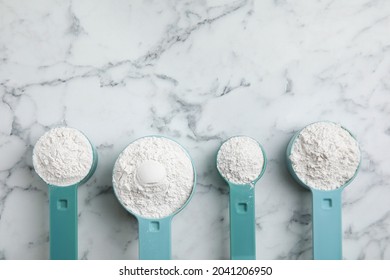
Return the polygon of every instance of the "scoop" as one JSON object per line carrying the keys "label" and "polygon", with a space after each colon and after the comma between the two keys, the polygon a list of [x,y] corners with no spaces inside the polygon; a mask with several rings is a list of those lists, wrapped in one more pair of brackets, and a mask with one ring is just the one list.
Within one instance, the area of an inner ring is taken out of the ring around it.
{"label": "scoop", "polygon": [[218,167],[218,156],[224,144],[237,137],[248,137],[246,136],[235,136],[223,142],[218,151],[216,161],[218,171],[224,180],[228,183],[230,191],[229,200],[230,230],[230,255],[232,260],[252,260],[256,259],[255,221],[255,192],[254,187],[259,179],[262,177],[266,169],[267,159],[263,148],[257,141],[251,138],[260,147],[263,158],[263,165],[256,178],[255,178],[249,182],[243,183],[237,183],[230,181]]}
{"label": "scoop", "polygon": [[[193,183],[191,192],[186,201],[175,211],[169,215],[158,218],[152,218],[143,216],[129,208],[126,204],[122,197],[120,187],[116,184],[113,176],[113,182],[114,192],[121,205],[130,213],[136,217],[139,225],[139,259],[144,260],[167,260],[171,259],[171,224],[172,218],[184,208],[188,204],[192,197],[196,186],[196,171],[190,156],[188,153],[180,144],[173,140],[162,136],[146,136],[136,140],[129,144],[127,148],[120,154],[115,164],[114,171],[113,173],[115,174],[116,167],[122,156],[125,150],[139,140],[156,137],[166,139],[171,141],[181,149],[190,160],[193,174]],[[145,161],[137,170],[137,174],[130,174],[147,185],[155,184],[166,172],[163,166],[150,161]],[[153,192],[158,193],[163,193],[167,191],[166,187],[162,188],[153,188]],[[147,175],[147,168],[154,168],[153,173],[151,169]],[[144,190],[150,195],[150,191]],[[148,185],[147,189],[150,189]]]}
{"label": "scoop", "polygon": [[[88,173],[83,179],[70,185],[60,186],[48,183],[49,193],[49,201],[50,223],[49,235],[50,239],[50,259],[55,260],[74,260],[78,259],[78,227],[77,192],[78,186],[84,184],[93,174],[96,169],[98,160],[96,151],[87,138],[83,135],[87,140],[91,147],[93,155],[93,160]],[[47,183],[47,178],[38,173],[40,171],[37,171],[38,175]],[[50,133],[51,131],[46,132]]]}
{"label": "scoop", "polygon": [[[293,178],[303,187],[311,191],[312,195],[312,204],[313,212],[312,216],[313,244],[313,258],[316,260],[338,260],[342,259],[342,217],[341,213],[342,207],[342,192],[346,186],[350,184],[357,174],[359,167],[358,165],[354,175],[344,184],[337,189],[329,190],[320,190],[312,187],[306,184],[298,177],[293,168],[290,156],[295,142],[304,128],[303,129],[294,134],[288,145],[286,155],[287,167]],[[356,140],[354,136],[346,129],[342,127],[345,130]]]}

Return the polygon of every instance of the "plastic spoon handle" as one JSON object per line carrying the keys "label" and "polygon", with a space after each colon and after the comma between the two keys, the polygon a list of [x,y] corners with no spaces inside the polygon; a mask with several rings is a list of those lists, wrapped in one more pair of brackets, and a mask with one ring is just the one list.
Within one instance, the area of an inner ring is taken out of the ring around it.
{"label": "plastic spoon handle", "polygon": [[156,220],[148,219],[138,218],[139,228],[139,260],[167,260],[171,259],[171,217],[161,219],[154,219]]}
{"label": "plastic spoon handle", "polygon": [[341,201],[341,193],[342,189],[338,189],[333,191],[324,191],[312,190],[313,198],[313,256],[315,260],[338,260],[342,259],[342,233],[341,210],[342,206]]}
{"label": "plastic spoon handle", "polygon": [[229,183],[230,189],[230,203],[229,207],[230,211],[230,251],[232,260],[252,260],[256,259],[255,223],[255,191],[253,186],[249,185],[237,185]]}
{"label": "plastic spoon handle", "polygon": [[53,260],[76,260],[78,257],[78,241],[77,234],[78,236],[77,209],[77,185],[74,185],[66,187],[61,187],[49,185],[50,227],[50,258]]}

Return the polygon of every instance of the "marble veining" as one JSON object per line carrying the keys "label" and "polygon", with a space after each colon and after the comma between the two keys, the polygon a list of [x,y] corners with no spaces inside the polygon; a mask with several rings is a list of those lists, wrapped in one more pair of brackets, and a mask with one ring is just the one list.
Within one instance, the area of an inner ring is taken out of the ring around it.
{"label": "marble veining", "polygon": [[194,160],[198,174],[198,185],[191,203],[172,220],[172,254],[174,259],[229,259],[228,189],[215,168],[216,151],[223,140],[234,135],[248,135],[262,143],[269,160],[266,172],[256,186],[256,230],[258,259],[310,259],[312,254],[311,235],[311,197],[309,192],[298,186],[288,174],[284,161],[285,148],[293,133],[309,123],[321,120],[330,120],[341,123],[355,134],[361,146],[362,162],[358,177],[343,191],[343,255],[345,259],[390,259],[390,159],[387,152],[390,139],[390,2],[385,0],[343,0],[291,1],[287,0],[165,1],[121,1],[63,0],[22,1],[0,0],[0,259],[47,259],[49,246],[47,187],[32,169],[32,150],[38,138],[50,128],[61,125],[78,128],[86,134],[97,148],[99,164],[94,176],[79,189],[79,259],[137,259],[138,237],[136,219],[124,210],[114,196],[111,180],[113,163],[128,143],[144,135],[159,134],[174,138],[187,148]]}

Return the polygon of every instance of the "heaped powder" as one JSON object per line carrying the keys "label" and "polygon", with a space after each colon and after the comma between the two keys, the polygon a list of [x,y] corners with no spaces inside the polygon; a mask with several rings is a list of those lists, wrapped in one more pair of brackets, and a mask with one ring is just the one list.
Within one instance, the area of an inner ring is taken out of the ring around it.
{"label": "heaped powder", "polygon": [[93,150],[91,145],[87,138],[79,131],[73,128],[63,127],[58,127],[50,130],[40,137],[35,146],[33,152],[33,162],[34,168],[37,173],[46,183],[57,186],[67,186],[75,184],[79,182],[87,176],[93,164]]}
{"label": "heaped powder", "polygon": [[257,141],[249,137],[243,136],[236,136],[238,137],[233,137],[223,143],[218,152],[217,157],[217,167],[221,175],[230,182],[237,184],[247,184],[252,182],[258,178],[262,171],[264,163],[264,155]]}
{"label": "heaped powder", "polygon": [[358,167],[360,160],[360,151],[357,141],[352,137],[348,131],[341,127],[341,125],[329,122],[318,122],[305,127],[299,134],[292,147],[290,158],[293,169],[300,180],[311,188],[322,190],[333,190],[340,187],[353,177]]}
{"label": "heaped powder", "polygon": [[194,185],[194,170],[190,158],[181,146],[172,140],[162,137],[145,137],[137,140],[130,144],[119,156],[115,164],[113,172],[113,183],[117,197],[125,208],[134,214],[139,215],[145,218],[162,218],[172,214],[183,206],[190,196]]}

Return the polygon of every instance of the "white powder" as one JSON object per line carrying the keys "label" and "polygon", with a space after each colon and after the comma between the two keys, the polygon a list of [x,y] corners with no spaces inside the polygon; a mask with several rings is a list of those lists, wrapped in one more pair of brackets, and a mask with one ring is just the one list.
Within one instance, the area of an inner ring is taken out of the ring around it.
{"label": "white powder", "polygon": [[230,182],[237,184],[247,184],[256,180],[262,171],[264,163],[264,155],[257,141],[249,137],[243,136],[236,136],[238,137],[233,137],[223,143],[218,152],[217,157],[217,167],[221,175]]}
{"label": "white powder", "polygon": [[172,140],[162,137],[145,137],[137,140],[129,145],[119,156],[115,164],[113,172],[113,183],[116,194],[121,203],[126,209],[135,214],[147,218],[161,218],[172,214],[183,206],[190,196],[194,185],[194,170],[190,158],[181,146]]}
{"label": "white powder", "polygon": [[59,127],[50,130],[40,137],[35,146],[33,152],[33,164],[36,172],[46,183],[58,186],[69,186],[78,183],[87,176],[93,163],[93,150],[91,145],[87,138],[79,131],[73,128]]}
{"label": "white powder", "polygon": [[360,160],[360,152],[357,141],[343,128],[338,124],[327,122],[318,122],[305,127],[300,133],[293,144],[290,159],[292,163],[292,167],[299,179],[309,187],[321,190],[333,190],[340,187],[353,177],[358,167]]}

